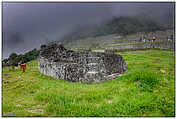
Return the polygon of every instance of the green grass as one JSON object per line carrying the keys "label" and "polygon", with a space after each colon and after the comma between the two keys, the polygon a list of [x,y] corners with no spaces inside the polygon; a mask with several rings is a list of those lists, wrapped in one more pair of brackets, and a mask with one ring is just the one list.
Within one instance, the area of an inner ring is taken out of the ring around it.
{"label": "green grass", "polygon": [[126,61],[128,65],[128,69],[126,73],[114,80],[95,84],[74,83],[62,80],[57,80],[51,77],[45,76],[39,73],[37,67],[37,61],[32,61],[33,66],[29,66],[30,64],[27,65],[27,69],[25,73],[18,69],[12,71],[8,71],[8,68],[3,68],[3,74],[8,74],[8,76],[3,76],[4,79],[6,79],[2,84],[2,108],[3,116],[15,116],[19,117],[24,116],[40,116],[81,117],[90,117],[94,116],[109,117],[114,117],[118,116],[135,117],[153,116],[174,117],[175,115],[175,87],[174,80],[175,82],[174,71],[174,52],[170,51],[162,50],[145,50],[141,51],[134,51],[124,52],[120,53]]}

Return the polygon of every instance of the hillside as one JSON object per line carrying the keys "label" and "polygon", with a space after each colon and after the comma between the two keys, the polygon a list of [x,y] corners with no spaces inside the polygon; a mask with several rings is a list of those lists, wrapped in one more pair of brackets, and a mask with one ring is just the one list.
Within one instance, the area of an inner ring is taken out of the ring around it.
{"label": "hillside", "polygon": [[[101,36],[93,37],[89,37],[72,41],[71,41],[66,44],[64,44],[66,48],[75,50],[88,49],[105,49],[114,46],[120,46],[127,45],[144,43],[139,41],[141,36],[140,33],[132,33],[134,34],[125,35],[121,35],[113,34]],[[160,31],[150,32],[145,33],[146,38],[147,42],[151,41],[153,34],[155,34],[155,36],[159,39],[156,41],[165,41],[166,37],[168,37],[173,34],[174,34],[174,31],[169,29],[169,30]]]}
{"label": "hillside", "polygon": [[146,32],[144,33],[152,32],[156,31],[161,30],[161,31],[167,29],[165,25],[166,24],[160,24],[149,18],[145,18],[127,17],[115,17],[113,19],[100,24],[95,25],[91,25],[77,28],[76,30],[70,33],[63,37],[61,42],[64,44],[69,44],[67,43],[74,42],[80,40],[84,40],[89,37],[96,37],[108,35],[114,34],[124,36],[140,32]]}
{"label": "hillside", "polygon": [[42,116],[75,117],[98,116],[105,117],[116,116],[137,117],[135,116],[143,117],[150,116],[152,117],[157,116],[168,117],[166,116],[175,117],[175,96],[174,55],[174,51],[160,50],[144,50],[142,51],[134,51],[124,52],[120,53],[128,64],[128,69],[125,74],[119,77],[114,80],[96,84],[73,83],[62,80],[57,80],[51,77],[45,76],[39,73],[37,64],[37,60],[31,62],[27,64],[27,69],[24,74],[19,68],[19,67],[12,71],[8,71],[8,67],[3,68],[2,95],[2,116],[11,116],[15,117],[28,116]]}

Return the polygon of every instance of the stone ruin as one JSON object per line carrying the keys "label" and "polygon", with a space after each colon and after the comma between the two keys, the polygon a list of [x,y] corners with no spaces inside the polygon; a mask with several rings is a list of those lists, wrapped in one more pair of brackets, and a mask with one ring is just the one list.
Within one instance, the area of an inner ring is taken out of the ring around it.
{"label": "stone ruin", "polygon": [[127,70],[127,66],[126,63],[121,56],[117,54],[105,53],[100,53],[88,51],[78,52],[73,52],[75,51],[65,49],[61,44],[55,44],[51,45],[46,47],[47,48],[42,49],[38,58],[38,68],[41,73],[48,76],[51,76],[57,79],[62,79],[74,82],[84,82],[88,83],[95,82],[99,82],[109,80],[111,80],[123,73]]}

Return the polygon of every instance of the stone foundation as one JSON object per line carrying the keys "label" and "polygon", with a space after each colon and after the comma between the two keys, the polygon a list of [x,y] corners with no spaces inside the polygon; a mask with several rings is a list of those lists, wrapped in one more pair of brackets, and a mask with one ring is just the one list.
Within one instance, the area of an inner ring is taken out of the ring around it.
{"label": "stone foundation", "polygon": [[123,73],[127,70],[127,66],[125,62],[121,56],[117,54],[101,53],[97,53],[89,51],[80,52],[76,52],[65,49],[62,45],[52,44],[54,45],[49,46],[41,51],[40,55],[38,59],[38,67],[40,72],[45,75],[54,77],[57,79],[63,79],[74,82],[98,82],[102,81],[111,80],[115,78],[117,76]]}

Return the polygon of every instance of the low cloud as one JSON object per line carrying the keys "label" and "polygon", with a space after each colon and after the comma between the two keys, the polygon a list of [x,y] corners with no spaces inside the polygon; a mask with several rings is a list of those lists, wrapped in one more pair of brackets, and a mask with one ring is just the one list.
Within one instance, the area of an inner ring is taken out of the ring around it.
{"label": "low cloud", "polygon": [[23,53],[30,50],[34,48],[39,48],[41,44],[54,40],[59,40],[66,34],[79,26],[101,23],[102,22],[110,19],[114,16],[136,16],[140,14],[148,16],[156,16],[157,20],[162,18],[168,19],[173,16],[174,8],[174,3],[19,3],[3,2],[3,58],[7,58],[11,52]]}

